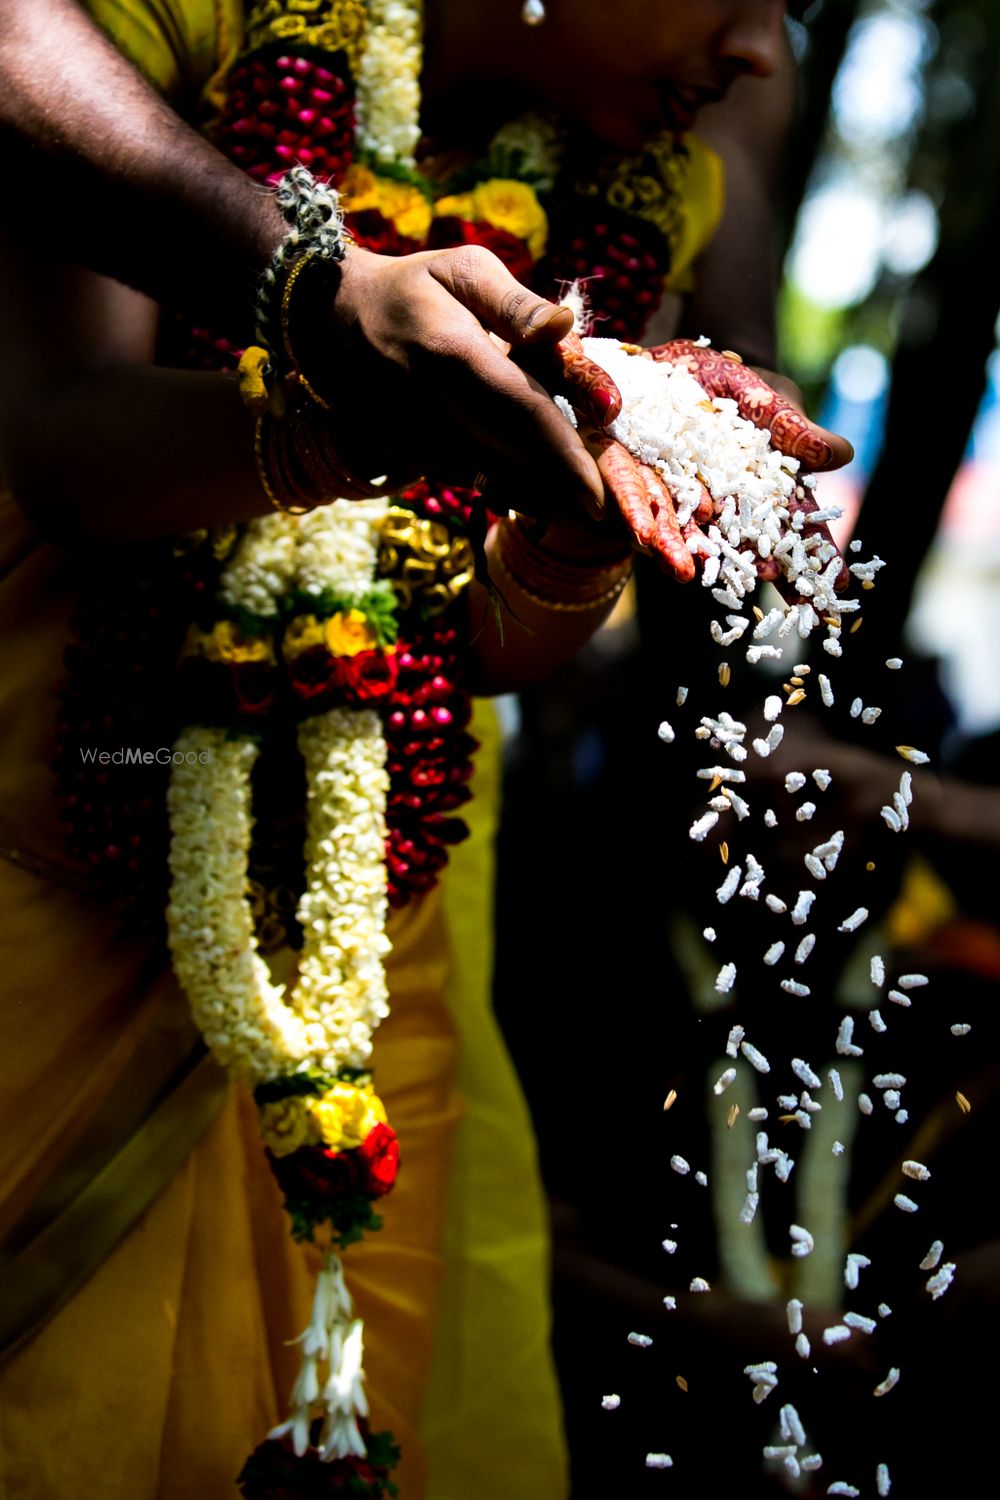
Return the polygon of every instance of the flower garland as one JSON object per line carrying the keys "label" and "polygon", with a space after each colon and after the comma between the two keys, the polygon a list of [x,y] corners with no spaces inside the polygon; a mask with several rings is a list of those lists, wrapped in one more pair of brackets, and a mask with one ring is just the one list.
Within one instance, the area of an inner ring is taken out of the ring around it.
{"label": "flower garland", "polygon": [[[388,508],[384,502],[338,502],[304,517],[274,515],[210,540],[217,567],[189,589],[190,620],[177,679],[186,707],[168,799],[172,833],[169,938],[174,964],[207,1041],[221,1061],[253,1085],[267,1154],[298,1238],[322,1238],[328,1246],[288,1418],[251,1457],[239,1479],[248,1500],[295,1493],[392,1494],[390,1471],[398,1455],[390,1435],[369,1432],[362,1371],[363,1329],[352,1312],[337,1253],[381,1222],[373,1207],[395,1182],[399,1150],[369,1073],[374,1029],[387,1014],[385,912],[433,885],[464,825],[455,814],[467,798],[472,755],[468,698],[459,685],[462,638],[450,615],[472,573],[471,535],[486,522],[471,492],[420,484]],[[216,142],[256,180],[273,184],[293,163],[340,182],[354,239],[370,248],[396,253],[468,243],[486,244],[520,279],[544,288],[583,276],[603,333],[637,338],[670,266],[672,221],[660,199],[675,194],[683,174],[684,146],[662,143],[654,165],[585,180],[558,124],[528,115],[496,132],[484,163],[441,182],[418,171],[421,5],[408,0],[263,0],[247,16],[248,51],[232,70]],[[303,937],[297,978],[289,991],[273,982],[261,952],[261,887],[252,879],[254,774],[267,760],[270,731],[294,723],[306,788],[305,886],[293,918]],[[190,365],[232,363],[236,346],[201,329],[189,329],[184,362]]]}

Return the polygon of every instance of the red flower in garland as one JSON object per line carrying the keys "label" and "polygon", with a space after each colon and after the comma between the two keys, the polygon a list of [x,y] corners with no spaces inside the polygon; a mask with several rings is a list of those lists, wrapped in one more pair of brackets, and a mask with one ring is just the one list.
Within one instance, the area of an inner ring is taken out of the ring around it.
{"label": "red flower in garland", "polygon": [[398,668],[395,652],[373,650],[360,652],[351,657],[339,658],[340,667],[339,678],[348,704],[365,704],[391,694],[395,689],[398,678]]}
{"label": "red flower in garland", "polygon": [[303,652],[288,662],[288,677],[293,690],[300,699],[308,701],[338,690],[342,681],[342,667],[347,658],[336,657],[323,646],[318,646]]}
{"label": "red flower in garland", "polygon": [[256,718],[267,715],[274,703],[276,675],[274,667],[268,664],[257,662],[237,662],[230,664],[231,681],[238,714],[242,717]]}
{"label": "red flower in garland", "polygon": [[345,223],[359,244],[371,251],[387,255],[402,255],[412,253],[423,248],[420,242],[402,235],[390,219],[376,209],[368,209],[346,215]]}
{"label": "red flower in garland", "polygon": [[380,1123],[374,1126],[366,1138],[353,1154],[361,1161],[364,1175],[359,1182],[360,1189],[375,1196],[381,1196],[389,1192],[395,1183],[399,1167],[399,1150],[396,1134],[388,1125]]}
{"label": "red flower in garland", "polygon": [[524,241],[510,233],[485,222],[472,222],[453,216],[441,216],[433,221],[428,240],[428,249],[450,248],[468,244],[481,245],[493,252],[503,262],[514,277],[523,282],[530,282],[534,261]]}

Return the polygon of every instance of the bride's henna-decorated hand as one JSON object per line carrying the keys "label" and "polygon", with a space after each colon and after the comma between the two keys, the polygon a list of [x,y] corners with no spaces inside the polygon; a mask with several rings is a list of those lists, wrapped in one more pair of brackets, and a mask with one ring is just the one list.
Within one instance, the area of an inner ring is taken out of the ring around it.
{"label": "bride's henna-decorated hand", "polygon": [[[530,368],[554,392],[563,396],[576,411],[579,435],[596,462],[607,495],[621,519],[635,549],[656,557],[664,567],[683,582],[694,577],[695,563],[677,521],[674,498],[660,475],[634,457],[605,430],[619,414],[623,400],[611,376],[586,355],[580,337],[573,332],[546,350],[531,355]],[[711,515],[711,500],[706,491],[704,507],[699,507],[699,514]]]}
{"label": "bride's henna-decorated hand", "polygon": [[[654,557],[680,581],[690,581],[695,575],[695,556],[713,551],[701,528],[713,518],[714,504],[706,489],[693,516],[683,527],[678,523],[675,498],[663,476],[637,460],[605,430],[621,410],[621,396],[610,376],[586,355],[579,336],[572,334],[530,356],[531,368],[547,387],[564,396],[577,412],[580,436],[596,462],[607,492],[637,549]],[[737,356],[707,348],[686,340],[678,340],[641,353],[659,362],[667,360],[688,370],[710,396],[734,400],[742,417],[769,431],[774,446],[800,461],[806,469],[831,469],[848,462],[853,452],[846,440],[811,423],[793,400],[777,391],[763,373],[743,365]],[[783,589],[780,564],[770,558],[757,560],[758,576]],[[787,503],[790,515],[800,510],[808,515],[819,508],[808,490],[803,498],[791,497]],[[833,542],[825,525],[804,523],[803,537],[819,534]],[[845,565],[839,587],[849,581]],[[788,602],[797,602],[800,596],[791,593]]]}
{"label": "bride's henna-decorated hand", "polygon": [[853,449],[847,440],[812,423],[794,403],[780,394],[763,377],[763,373],[743,363],[737,354],[720,352],[684,339],[678,339],[645,351],[646,356],[658,362],[668,361],[688,371],[710,396],[734,400],[742,417],[770,433],[774,447],[798,460],[811,472],[841,467],[853,458]]}

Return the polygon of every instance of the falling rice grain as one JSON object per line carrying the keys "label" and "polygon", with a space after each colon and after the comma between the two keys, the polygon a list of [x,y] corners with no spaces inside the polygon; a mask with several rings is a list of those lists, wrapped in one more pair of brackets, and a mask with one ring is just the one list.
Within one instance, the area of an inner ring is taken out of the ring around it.
{"label": "falling rice grain", "polygon": [[742,1053],[754,1068],[762,1074],[768,1074],[770,1070],[770,1064],[766,1057],[747,1041],[740,1043]]}
{"label": "falling rice grain", "polygon": [[949,1263],[944,1264],[926,1283],[926,1290],[931,1296],[933,1300],[938,1300],[952,1284],[956,1269],[955,1263]]}

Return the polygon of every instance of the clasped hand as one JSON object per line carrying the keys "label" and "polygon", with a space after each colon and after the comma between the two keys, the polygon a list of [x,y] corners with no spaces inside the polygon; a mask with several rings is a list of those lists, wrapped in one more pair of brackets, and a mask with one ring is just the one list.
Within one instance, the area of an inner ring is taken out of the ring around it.
{"label": "clasped hand", "polygon": [[[491,252],[473,246],[392,258],[353,248],[347,258],[332,309],[318,323],[317,352],[332,370],[348,375],[331,392],[344,459],[356,473],[425,474],[471,485],[475,475],[488,475],[490,502],[526,512],[603,521],[681,580],[693,578],[696,561],[689,543],[714,512],[708,491],[689,522],[679,525],[671,491],[661,475],[637,460],[606,431],[621,409],[621,397],[611,378],[587,357],[572,328],[572,312],[523,288]],[[680,339],[642,352],[643,356],[684,366],[711,396],[733,399],[742,417],[769,431],[773,445],[814,471],[839,467],[852,457],[849,443],[809,422],[799,407],[736,356]],[[564,395],[579,416],[575,431],[550,398]],[[809,495],[791,504],[809,512],[817,508]],[[775,576],[774,562],[759,560],[762,577]]]}

